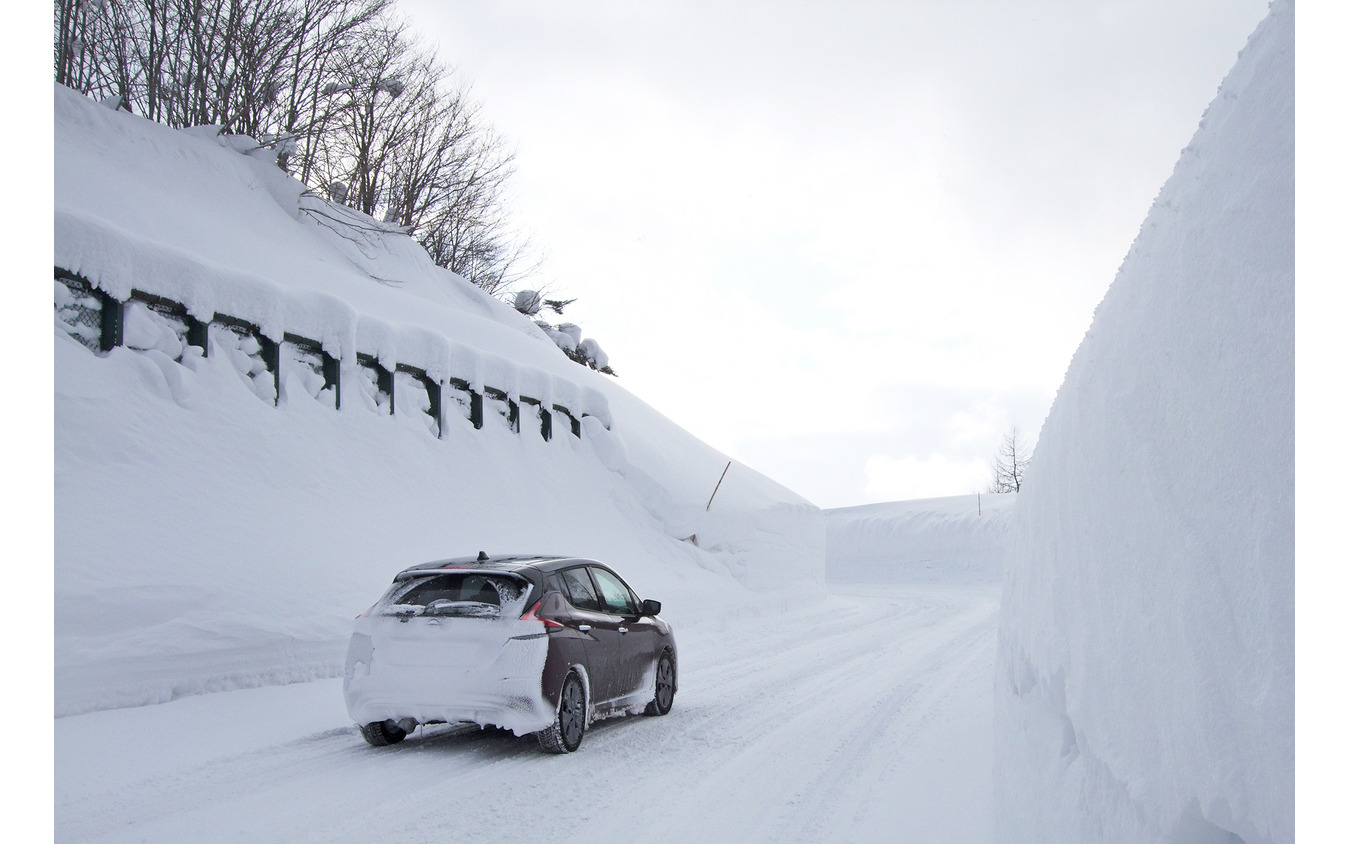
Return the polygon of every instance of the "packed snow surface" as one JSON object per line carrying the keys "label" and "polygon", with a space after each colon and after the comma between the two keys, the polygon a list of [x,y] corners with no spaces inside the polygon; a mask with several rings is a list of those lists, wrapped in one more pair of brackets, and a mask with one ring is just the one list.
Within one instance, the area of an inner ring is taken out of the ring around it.
{"label": "packed snow surface", "polygon": [[830,580],[912,582],[997,581],[1002,577],[1008,519],[1016,500],[1016,494],[988,494],[892,502],[825,510],[827,576]]}
{"label": "packed snow surface", "polygon": [[245,689],[57,719],[55,813],[57,842],[445,842],[703,842],[928,842],[986,844],[991,840],[992,707],[998,590],[994,585],[871,585],[800,594],[794,602],[750,601],[737,612],[680,628],[680,687],[668,716],[612,718],[593,725],[574,755],[544,755],[533,738],[447,725],[420,728],[398,745],[378,749],[366,745],[346,714],[339,680]]}
{"label": "packed snow surface", "polygon": [[1156,201],[1066,374],[1043,430],[1015,515],[999,633],[998,808],[1001,840],[1021,842],[1292,842],[1294,838],[1294,145],[1294,6],[1279,1],[1251,38]]}
{"label": "packed snow surface", "polygon": [[[729,461],[624,390],[617,381],[571,362],[530,319],[433,264],[413,240],[357,212],[314,196],[240,138],[220,137],[210,128],[176,131],[55,87],[55,267],[82,277],[126,306],[123,346],[98,353],[97,295],[55,283],[55,695],[57,716],[165,701],[196,693],[338,676],[354,618],[380,596],[395,573],[412,564],[475,552],[573,554],[612,564],[642,596],[662,600],[676,628],[750,601],[759,591],[808,588],[823,578],[824,518],[812,504],[741,464],[732,464],[710,508],[708,498]],[[440,431],[420,372],[433,381],[456,379],[482,396],[484,424],[476,430],[453,389]],[[205,350],[184,340],[188,318],[209,323]],[[340,366],[341,399],[323,374],[323,352]],[[264,341],[279,342],[280,377],[266,368]],[[544,439],[538,410],[553,408],[554,436]],[[151,305],[157,296],[186,310],[177,317]],[[393,415],[378,370],[393,373]],[[512,404],[520,411],[519,431],[507,423]],[[237,332],[222,316],[257,328]]]}

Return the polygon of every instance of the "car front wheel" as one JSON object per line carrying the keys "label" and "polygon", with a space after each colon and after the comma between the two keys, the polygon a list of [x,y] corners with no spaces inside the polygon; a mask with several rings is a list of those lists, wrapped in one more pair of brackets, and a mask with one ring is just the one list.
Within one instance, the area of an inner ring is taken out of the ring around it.
{"label": "car front wheel", "polygon": [[644,710],[645,714],[659,716],[667,714],[673,705],[673,698],[675,691],[675,666],[669,652],[665,651],[661,654],[656,667],[656,686],[654,698],[649,702]]}
{"label": "car front wheel", "polygon": [[565,680],[561,691],[558,711],[552,726],[537,733],[538,741],[544,750],[555,753],[568,753],[576,751],[582,740],[586,727],[586,694],[582,683],[576,672],[570,672]]}
{"label": "car front wheel", "polygon": [[392,720],[368,723],[360,726],[360,730],[364,738],[370,745],[378,747],[395,744],[402,741],[408,733]]}

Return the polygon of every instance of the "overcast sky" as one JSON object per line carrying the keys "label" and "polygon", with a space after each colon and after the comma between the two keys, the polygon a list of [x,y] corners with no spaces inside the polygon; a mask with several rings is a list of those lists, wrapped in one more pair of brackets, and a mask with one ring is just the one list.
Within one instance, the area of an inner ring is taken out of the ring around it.
{"label": "overcast sky", "polygon": [[581,298],[567,314],[603,345],[625,386],[702,439],[826,507],[971,492],[985,488],[1000,435],[1015,422],[1034,439],[1077,344],[1156,195],[1250,32],[1266,13],[1265,0],[1083,0],[876,2],[560,2],[556,0],[400,0],[416,26],[471,85],[490,122],[516,146],[515,218],[547,256],[544,275],[557,293]]}

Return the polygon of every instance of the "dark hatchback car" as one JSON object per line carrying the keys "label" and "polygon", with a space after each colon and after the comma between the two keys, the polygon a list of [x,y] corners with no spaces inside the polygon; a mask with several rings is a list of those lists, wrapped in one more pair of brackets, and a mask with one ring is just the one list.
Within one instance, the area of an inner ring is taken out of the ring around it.
{"label": "dark hatchback car", "polygon": [[480,555],[426,563],[400,572],[383,598],[357,619],[346,659],[344,693],[348,711],[369,743],[378,746],[399,742],[419,724],[468,723],[509,729],[518,735],[535,734],[544,750],[561,753],[575,751],[592,721],[621,714],[665,715],[671,708],[676,688],[676,647],[670,626],[659,617],[660,602],[640,599],[615,571],[594,560],[554,556],[491,557]]}

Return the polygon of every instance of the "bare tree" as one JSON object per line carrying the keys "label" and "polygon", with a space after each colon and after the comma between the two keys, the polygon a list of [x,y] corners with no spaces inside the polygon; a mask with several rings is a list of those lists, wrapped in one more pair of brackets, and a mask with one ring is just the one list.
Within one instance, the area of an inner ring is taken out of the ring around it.
{"label": "bare tree", "polygon": [[1032,453],[1025,445],[1018,427],[1015,423],[1010,430],[1004,434],[996,457],[993,463],[993,480],[988,491],[992,493],[1018,493],[1020,489]]}
{"label": "bare tree", "polygon": [[232,132],[251,135],[308,133],[319,113],[316,93],[326,77],[357,49],[352,35],[386,12],[393,0],[55,0],[55,80],[99,99],[116,94],[138,114],[175,126],[220,124]]}
{"label": "bare tree", "polygon": [[331,102],[323,126],[301,168],[333,195],[365,213],[408,229],[422,244],[434,262],[453,271],[490,293],[505,293],[509,286],[539,269],[528,244],[512,231],[503,198],[504,185],[513,173],[513,155],[481,117],[481,110],[467,90],[452,83],[450,71],[432,52],[417,45],[405,21],[388,14],[362,32],[363,44],[341,79],[328,83],[322,93]]}
{"label": "bare tree", "polygon": [[502,191],[513,170],[513,154],[485,122],[466,89],[452,85],[449,69],[416,43],[405,21],[393,14],[393,0],[54,0],[54,72],[57,81],[100,99],[116,96],[132,111],[176,127],[217,124],[230,133],[248,135],[276,149],[278,163],[308,185],[367,214],[407,229],[427,250],[435,262],[498,295],[539,268],[529,246],[510,226]]}

